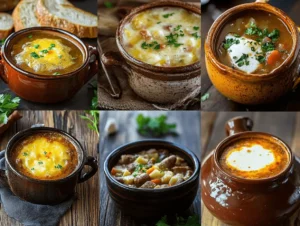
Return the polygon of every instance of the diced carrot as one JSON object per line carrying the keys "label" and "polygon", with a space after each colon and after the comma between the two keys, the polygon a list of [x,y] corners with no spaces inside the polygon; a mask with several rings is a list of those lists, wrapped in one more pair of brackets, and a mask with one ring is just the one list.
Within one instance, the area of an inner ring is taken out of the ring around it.
{"label": "diced carrot", "polygon": [[115,168],[112,168],[111,173],[112,175],[116,175],[117,171]]}
{"label": "diced carrot", "polygon": [[277,50],[272,50],[274,51],[270,52],[267,58],[267,63],[268,65],[272,65],[274,64],[280,59],[281,55],[279,51]]}
{"label": "diced carrot", "polygon": [[160,184],[161,183],[161,179],[154,179],[150,181],[154,183],[156,184]]}
{"label": "diced carrot", "polygon": [[147,174],[151,174],[155,169],[153,166],[146,171]]}

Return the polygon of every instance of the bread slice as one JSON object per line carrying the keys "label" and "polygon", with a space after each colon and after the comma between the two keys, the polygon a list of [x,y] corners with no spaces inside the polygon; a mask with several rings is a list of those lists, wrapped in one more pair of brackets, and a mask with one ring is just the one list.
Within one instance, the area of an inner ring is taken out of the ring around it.
{"label": "bread slice", "polygon": [[65,0],[38,0],[36,9],[36,13],[39,23],[43,26],[48,26],[60,28],[68,31],[82,38],[97,38],[97,24],[98,26],[97,16],[77,8],[67,1]]}
{"label": "bread slice", "polygon": [[14,10],[12,15],[13,17],[14,22],[15,30],[16,31],[27,28],[41,26],[37,19],[35,14],[37,2],[37,0],[22,0],[16,7]]}
{"label": "bread slice", "polygon": [[5,39],[8,35],[12,33],[14,24],[13,21],[13,19],[11,15],[6,13],[0,13],[0,40],[1,40]]}

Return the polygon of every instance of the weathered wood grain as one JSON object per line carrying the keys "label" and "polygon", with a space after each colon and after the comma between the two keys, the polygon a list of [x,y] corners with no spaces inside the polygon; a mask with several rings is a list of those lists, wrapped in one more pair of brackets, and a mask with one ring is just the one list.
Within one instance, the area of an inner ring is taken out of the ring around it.
{"label": "weathered wood grain", "polygon": [[[130,226],[141,225],[141,223],[149,224],[149,222],[137,222],[132,217],[123,215],[122,210],[118,209],[109,196],[106,185],[105,176],[103,170],[103,164],[108,154],[119,146],[129,142],[144,139],[146,139],[137,133],[135,119],[140,112],[126,111],[109,111],[105,112],[102,112],[100,118],[101,123],[100,124],[101,137],[99,149],[100,151],[100,226]],[[152,111],[150,112],[143,112],[141,113],[153,116],[155,115],[166,114],[168,115],[168,121],[171,123],[175,122],[177,125],[178,136],[168,136],[163,139],[178,143],[187,147],[192,151],[200,158],[200,112],[160,112]],[[119,130],[117,134],[113,136],[107,136],[104,134],[104,130],[106,123],[109,118],[113,118],[118,122]],[[191,214],[195,213],[200,215],[200,192],[198,196],[195,200],[188,213]]]}
{"label": "weathered wood grain", "polygon": [[[5,148],[8,141],[16,132],[29,128],[34,124],[39,123],[45,124],[45,126],[58,128],[66,131],[78,139],[81,144],[86,151],[88,155],[96,157],[98,156],[97,146],[98,142],[98,136],[86,126],[86,122],[78,116],[85,113],[82,111],[21,111],[23,118],[20,120],[3,135],[0,139],[0,146],[1,150]],[[98,173],[93,177],[84,183],[77,185],[76,190],[78,200],[76,200],[69,211],[62,218],[59,225],[64,226],[78,226],[76,225],[94,226],[98,224],[99,218],[99,178]],[[2,208],[0,208],[0,226],[9,225],[20,226],[20,224],[7,216]],[[89,170],[88,168],[84,170]]]}
{"label": "weathered wood grain", "polygon": [[[202,130],[202,137],[204,133],[209,133],[210,135],[206,134],[202,139],[202,143],[208,144],[202,147],[202,156],[206,157],[217,145],[221,140],[225,138],[225,131],[224,126],[227,120],[236,116],[245,116],[249,117],[253,120],[254,124],[253,131],[257,131],[266,132],[274,135],[279,137],[283,140],[289,145],[290,145],[295,155],[300,156],[300,113],[288,112],[242,112],[228,112],[216,113],[216,117],[213,117],[211,112],[206,112],[201,114]],[[205,206],[201,202],[201,216],[202,216],[201,220],[202,226],[229,226],[222,223],[209,212]],[[289,226],[295,226],[292,220]],[[211,130],[211,126],[213,128],[211,132],[203,132]]]}

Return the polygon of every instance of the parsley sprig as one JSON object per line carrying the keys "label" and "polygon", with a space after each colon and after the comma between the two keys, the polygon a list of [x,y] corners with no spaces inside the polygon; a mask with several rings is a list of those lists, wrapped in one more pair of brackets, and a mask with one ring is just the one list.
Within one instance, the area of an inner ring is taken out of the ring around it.
{"label": "parsley sprig", "polygon": [[7,94],[0,94],[0,124],[5,124],[8,122],[8,118],[11,113],[18,107],[20,102],[20,98],[18,97],[12,98],[11,95]]}
{"label": "parsley sprig", "polygon": [[231,46],[235,44],[239,44],[240,42],[240,40],[232,38],[228,38],[230,39],[225,39],[225,41],[223,43],[223,48],[226,50],[228,50]]}
{"label": "parsley sprig", "polygon": [[244,54],[234,63],[237,63],[238,66],[241,67],[245,65],[247,65],[248,66],[250,62],[249,63],[248,57],[249,59],[249,55],[248,54]]}
{"label": "parsley sprig", "polygon": [[84,119],[88,124],[87,123],[88,128],[96,132],[99,137],[99,127],[100,115],[99,111],[95,110],[89,110],[91,111],[86,111],[86,114],[84,115],[80,115],[80,118]]}
{"label": "parsley sprig", "polygon": [[148,49],[154,47],[152,48],[156,50],[160,49],[160,44],[156,41],[154,41],[150,43],[144,42],[142,43],[141,46],[143,49]]}

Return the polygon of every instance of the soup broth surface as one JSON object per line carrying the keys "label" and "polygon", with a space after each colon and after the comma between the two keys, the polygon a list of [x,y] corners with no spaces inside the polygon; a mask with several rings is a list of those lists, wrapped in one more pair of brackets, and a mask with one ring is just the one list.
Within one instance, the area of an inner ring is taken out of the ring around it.
{"label": "soup broth surface", "polygon": [[79,48],[77,47],[71,42],[67,40],[50,34],[38,33],[34,33],[23,37],[13,46],[11,53],[16,64],[22,69],[29,72],[40,75],[52,75],[57,76],[65,74],[74,71],[83,65],[83,55]]}
{"label": "soup broth surface", "polygon": [[269,178],[275,176],[279,174],[286,169],[289,161],[289,157],[286,151],[284,150],[278,145],[270,141],[265,139],[260,139],[254,138],[252,139],[244,139],[236,142],[225,149],[221,156],[220,161],[221,167],[228,173],[238,177],[249,179],[262,179]]}
{"label": "soup broth surface", "polygon": [[200,15],[194,13],[178,7],[159,7],[144,11],[134,16],[131,21],[124,25],[122,35],[123,46],[128,53],[136,59],[151,65],[167,67],[186,66],[194,63],[200,60],[200,48],[201,44],[200,35]]}
{"label": "soup broth surface", "polygon": [[269,73],[280,66],[287,58],[292,50],[293,42],[290,31],[282,21],[275,15],[261,11],[251,10],[238,14],[224,26],[218,38],[218,45],[217,54],[220,61],[224,64],[233,68],[247,73],[262,74]]}
{"label": "soup broth surface", "polygon": [[74,171],[78,164],[78,157],[76,149],[72,143],[68,139],[61,135],[57,133],[39,133],[27,137],[20,141],[14,148],[12,156],[14,160],[14,164],[17,170],[23,174],[29,177],[42,180],[52,180],[64,178],[66,177]]}

